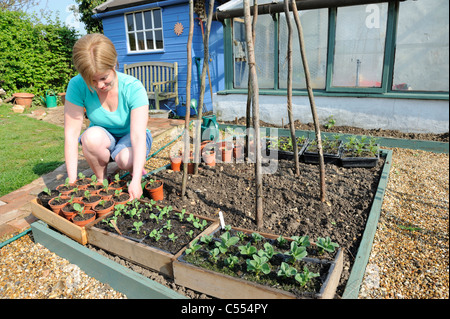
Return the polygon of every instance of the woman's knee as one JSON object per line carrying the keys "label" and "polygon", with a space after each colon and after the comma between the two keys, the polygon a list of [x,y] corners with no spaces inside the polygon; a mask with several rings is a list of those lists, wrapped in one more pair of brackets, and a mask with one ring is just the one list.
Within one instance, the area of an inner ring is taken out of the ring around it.
{"label": "woman's knee", "polygon": [[110,147],[111,142],[109,138],[103,130],[99,128],[95,127],[91,127],[84,132],[81,138],[81,142],[83,149],[92,152],[96,152],[107,149]]}
{"label": "woman's knee", "polygon": [[133,162],[131,149],[130,148],[126,148],[122,150],[115,156],[114,160],[120,169],[125,170],[130,170],[132,167]]}

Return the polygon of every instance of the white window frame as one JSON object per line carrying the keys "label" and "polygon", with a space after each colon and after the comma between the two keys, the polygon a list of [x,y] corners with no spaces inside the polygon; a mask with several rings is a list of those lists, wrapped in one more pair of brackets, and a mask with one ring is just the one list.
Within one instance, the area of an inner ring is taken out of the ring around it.
{"label": "white window frame", "polygon": [[[164,52],[164,40],[163,21],[162,8],[158,7],[159,8],[155,8],[132,12],[128,12],[124,14],[124,20],[126,36],[127,50],[128,53],[139,53],[160,52]],[[152,24],[151,28],[146,29],[145,24],[144,12],[150,11],[152,16]],[[156,48],[156,42],[155,31],[161,31],[162,36],[163,48]],[[145,50],[140,49],[137,40],[137,32],[143,32],[144,37]],[[154,23],[154,11],[158,9],[160,13],[161,27],[155,28]],[[143,30],[136,30],[136,14],[142,13],[142,22]],[[148,48],[147,45],[146,33],[151,31],[153,35],[153,48]],[[128,31],[127,15],[129,15],[132,14],[133,18],[134,31]],[[135,39],[135,44],[136,50],[131,50],[130,46],[130,42],[129,35],[134,33]]]}

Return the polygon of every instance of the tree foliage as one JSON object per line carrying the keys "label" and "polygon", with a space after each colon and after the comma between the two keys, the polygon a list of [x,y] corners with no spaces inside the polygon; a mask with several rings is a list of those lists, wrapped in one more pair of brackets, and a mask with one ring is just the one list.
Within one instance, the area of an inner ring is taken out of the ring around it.
{"label": "tree foliage", "polygon": [[35,17],[20,11],[0,11],[0,86],[10,95],[18,91],[27,92],[41,95],[50,88],[56,92],[64,92],[69,81],[76,73],[72,63],[72,48],[79,36],[76,30],[61,24],[59,20],[43,24]]}
{"label": "tree foliage", "polygon": [[79,12],[81,16],[81,21],[85,24],[85,28],[88,33],[103,33],[103,28],[102,21],[92,18],[94,8],[103,3],[107,0],[75,0],[79,7]]}

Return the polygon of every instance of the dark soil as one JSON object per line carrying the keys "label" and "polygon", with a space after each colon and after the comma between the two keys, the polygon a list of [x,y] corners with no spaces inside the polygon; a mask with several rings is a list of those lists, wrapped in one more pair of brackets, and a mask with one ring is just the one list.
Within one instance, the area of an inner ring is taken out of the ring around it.
{"label": "dark soil", "polygon": [[[320,202],[319,165],[300,163],[300,177],[294,177],[294,161],[279,160],[276,173],[263,175],[263,227],[259,231],[286,236],[308,236],[313,243],[319,237],[329,237],[340,245],[344,253],[344,268],[337,294],[342,295],[364,231],[366,222],[377,187],[384,161],[382,157],[375,168],[345,168],[330,164],[326,164],[326,192],[327,198],[325,202]],[[257,231],[255,217],[255,191],[254,164],[238,163],[240,164],[218,164],[214,167],[202,166],[197,176],[189,175],[185,198],[180,198],[183,173],[168,170],[157,173],[155,177],[164,182],[165,199],[161,203],[179,209],[187,208],[187,212],[218,219],[218,212],[222,210],[226,224]]]}
{"label": "dark soil", "polygon": [[[449,142],[449,132],[439,134],[427,133],[407,133],[396,130],[369,129],[365,129],[351,126],[333,126],[327,129],[321,124],[320,130],[323,132],[330,132],[346,134],[363,135],[370,136],[395,138],[402,139],[407,139],[424,140],[444,142]],[[296,130],[315,131],[314,124],[312,123],[301,123],[300,121],[296,120],[294,124]],[[222,123],[235,124],[246,126],[245,118],[241,118],[234,121],[224,122]],[[282,127],[267,123],[261,121],[260,126],[265,127],[277,127],[286,129],[290,128],[287,124]]]}

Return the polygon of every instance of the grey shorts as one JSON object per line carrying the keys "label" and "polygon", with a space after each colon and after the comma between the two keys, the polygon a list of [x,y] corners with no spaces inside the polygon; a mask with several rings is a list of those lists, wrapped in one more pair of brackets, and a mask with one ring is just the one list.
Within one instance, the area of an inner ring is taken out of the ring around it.
{"label": "grey shorts", "polygon": [[[131,138],[130,133],[124,136],[119,138],[112,135],[109,131],[104,128],[99,126],[94,126],[103,130],[109,138],[111,143],[108,149],[110,151],[111,157],[114,160],[118,153],[124,149],[130,147],[132,147],[131,142]],[[146,158],[150,152],[152,144],[152,137],[151,133],[147,128],[146,135]],[[84,133],[79,136],[79,142],[81,145],[81,138]]]}

